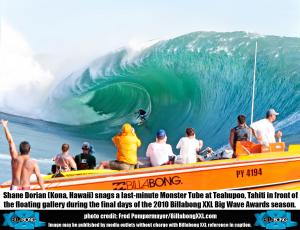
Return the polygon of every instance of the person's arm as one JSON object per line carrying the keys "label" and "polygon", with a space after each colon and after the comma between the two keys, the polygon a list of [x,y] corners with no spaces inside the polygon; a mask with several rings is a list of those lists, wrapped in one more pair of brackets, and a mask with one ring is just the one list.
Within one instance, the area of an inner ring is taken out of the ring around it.
{"label": "person's arm", "polygon": [[252,134],[255,138],[257,141],[258,139],[257,135],[254,129],[250,127],[250,130]]}
{"label": "person's arm", "polygon": [[254,129],[255,136],[254,134],[255,137],[258,142],[258,143],[262,144],[263,140],[262,134],[261,131],[257,130]]}
{"label": "person's arm", "polygon": [[231,129],[229,137],[229,143],[232,149],[234,148],[234,129]]}
{"label": "person's arm", "polygon": [[257,142],[261,144],[262,142],[262,134],[260,129],[261,121],[259,121],[252,123],[250,126],[250,127],[252,130],[253,136],[256,138]]}
{"label": "person's arm", "polygon": [[93,155],[92,157],[92,168],[93,170],[96,166],[96,159]]}
{"label": "person's arm", "polygon": [[149,144],[146,151],[146,157],[150,157],[151,154],[150,154],[152,146],[153,145]]}
{"label": "person's arm", "polygon": [[52,158],[52,161],[56,162],[55,163],[55,165],[58,159],[58,155],[54,155],[56,156]]}
{"label": "person's arm", "polygon": [[181,138],[176,146],[176,149],[180,149],[182,145],[182,138]]}
{"label": "person's arm", "polygon": [[78,170],[78,167],[80,162],[79,161],[80,154],[78,155],[76,155],[75,158],[76,167]]}
{"label": "person's arm", "polygon": [[201,140],[199,140],[199,150],[196,151],[198,152],[202,149],[203,145],[203,141]]}
{"label": "person's arm", "polygon": [[169,152],[168,155],[169,159],[169,163],[174,164],[175,162],[176,156],[173,152],[172,150],[172,146],[169,144],[168,143],[169,148]]}
{"label": "person's arm", "polygon": [[115,135],[112,139],[112,141],[116,147],[117,145],[117,141],[119,137],[120,134]]}
{"label": "person's arm", "polygon": [[175,156],[175,155],[172,150],[172,146],[169,144],[168,143],[169,148],[169,152],[168,155],[171,156]]}
{"label": "person's arm", "polygon": [[76,170],[77,170],[77,166],[76,163],[72,157],[71,156],[67,159],[69,160],[69,164],[71,168],[71,169]]}
{"label": "person's arm", "polygon": [[34,172],[36,176],[38,182],[42,190],[45,190],[44,182],[40,172],[40,170],[37,164],[38,163],[35,163],[34,170]]}
{"label": "person's arm", "polygon": [[137,138],[137,147],[139,148],[141,146],[141,142],[139,138],[135,137]]}
{"label": "person's arm", "polygon": [[18,158],[18,151],[17,153],[16,147],[11,134],[8,128],[8,121],[6,120],[1,120],[1,123],[3,127],[7,141],[8,141],[10,154],[12,159],[14,160]]}
{"label": "person's arm", "polygon": [[[196,153],[199,152],[202,146],[202,142],[200,139],[199,141],[196,139],[195,138],[196,142],[195,146],[196,148]],[[201,147],[200,145],[201,143]]]}
{"label": "person's arm", "polygon": [[277,131],[276,135],[275,133],[275,138],[281,138],[282,136],[282,132],[281,131]]}

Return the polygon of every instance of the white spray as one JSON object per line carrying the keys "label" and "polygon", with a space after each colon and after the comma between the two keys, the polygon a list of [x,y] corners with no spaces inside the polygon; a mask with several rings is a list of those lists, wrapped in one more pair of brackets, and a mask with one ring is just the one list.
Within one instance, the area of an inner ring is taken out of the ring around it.
{"label": "white spray", "polygon": [[9,26],[8,24],[2,21],[1,23],[0,52],[0,111],[12,114],[36,118],[40,118],[39,115],[44,105],[46,99],[48,95],[51,84],[54,78],[50,72],[42,68],[40,64],[34,59],[33,54],[29,46],[26,42],[22,35]]}

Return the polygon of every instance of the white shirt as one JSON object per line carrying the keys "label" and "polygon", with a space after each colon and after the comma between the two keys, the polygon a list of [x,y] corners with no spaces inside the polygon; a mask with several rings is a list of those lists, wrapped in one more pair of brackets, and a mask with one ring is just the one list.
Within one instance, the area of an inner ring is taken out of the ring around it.
{"label": "white shirt", "polygon": [[180,154],[182,158],[182,162],[183,164],[190,163],[196,163],[197,161],[197,155],[196,151],[200,148],[200,144],[198,140],[195,138],[184,137],[180,139],[176,147],[178,149],[180,149]]}
{"label": "white shirt", "polygon": [[269,120],[265,118],[266,119],[262,119],[256,122],[252,123],[251,127],[255,130],[258,136],[261,136],[263,144],[276,143],[275,136],[275,129],[273,125]]}
{"label": "white shirt", "polygon": [[173,151],[172,153],[172,148],[170,144],[153,142],[149,144],[146,152],[146,156],[149,157],[150,157],[151,165],[154,166],[159,166],[169,161],[169,156],[174,156]]}

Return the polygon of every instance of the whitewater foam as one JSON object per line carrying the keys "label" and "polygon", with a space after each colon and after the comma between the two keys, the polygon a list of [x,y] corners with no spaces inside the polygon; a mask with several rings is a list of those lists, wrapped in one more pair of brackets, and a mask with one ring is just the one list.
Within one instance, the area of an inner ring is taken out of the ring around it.
{"label": "whitewater foam", "polygon": [[1,33],[0,60],[1,64],[0,71],[0,110],[4,112],[35,118],[39,118],[40,110],[47,99],[53,78],[50,72],[42,68],[39,64],[33,57],[32,51],[21,34],[16,31],[5,22],[1,21]]}

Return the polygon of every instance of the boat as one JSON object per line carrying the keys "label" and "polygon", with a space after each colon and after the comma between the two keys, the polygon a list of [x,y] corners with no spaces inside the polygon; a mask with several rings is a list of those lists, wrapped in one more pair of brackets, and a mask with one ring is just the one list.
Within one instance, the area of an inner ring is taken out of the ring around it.
{"label": "boat", "polygon": [[[63,173],[64,177],[53,177],[53,175],[48,175],[44,177],[46,190],[211,190],[234,189],[287,189],[300,188],[300,145],[290,145],[288,151],[284,151],[284,143],[275,143],[266,148],[262,145],[246,142],[237,143],[237,157],[230,159],[224,159],[200,162],[189,164],[176,164],[153,167],[140,168],[133,170],[124,170],[120,171],[103,169],[101,170],[85,170]],[[39,185],[36,181],[31,184],[31,190],[39,189]],[[9,189],[10,183],[5,183],[0,185],[0,189]]]}

